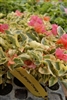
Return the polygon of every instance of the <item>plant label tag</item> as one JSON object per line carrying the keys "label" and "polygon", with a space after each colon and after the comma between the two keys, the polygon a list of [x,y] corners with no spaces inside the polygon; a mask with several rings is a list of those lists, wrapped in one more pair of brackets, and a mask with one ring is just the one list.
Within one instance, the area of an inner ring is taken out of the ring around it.
{"label": "plant label tag", "polygon": [[14,76],[25,85],[28,90],[34,95],[40,97],[45,98],[46,95],[47,97],[47,92],[46,92],[44,88],[43,90],[43,88],[39,83],[32,75],[27,73],[26,70],[21,67],[10,71],[13,76]]}

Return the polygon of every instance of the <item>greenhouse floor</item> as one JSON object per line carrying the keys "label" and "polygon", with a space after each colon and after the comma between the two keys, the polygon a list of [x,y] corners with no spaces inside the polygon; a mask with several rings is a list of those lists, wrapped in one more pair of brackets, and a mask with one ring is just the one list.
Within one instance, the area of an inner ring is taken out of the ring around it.
{"label": "greenhouse floor", "polygon": [[[24,86],[22,89],[21,87],[17,86],[14,84],[12,91],[7,95],[6,96],[0,96],[0,100],[44,100],[43,98],[36,97],[31,94],[30,92],[27,91],[27,89]],[[63,92],[60,86],[60,88],[59,92],[56,91],[56,92],[50,92],[50,90],[47,89],[48,90],[48,100],[65,100],[65,97],[64,98]],[[62,94],[62,95],[61,94]],[[45,100],[46,100],[46,99]]]}

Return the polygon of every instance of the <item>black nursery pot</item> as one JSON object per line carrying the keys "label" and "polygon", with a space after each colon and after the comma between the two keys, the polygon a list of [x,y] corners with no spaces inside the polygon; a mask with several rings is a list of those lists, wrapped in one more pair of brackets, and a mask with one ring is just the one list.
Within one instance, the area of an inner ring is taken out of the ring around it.
{"label": "black nursery pot", "polygon": [[20,89],[21,88],[15,89],[15,98],[21,99],[25,99],[26,100],[27,96],[28,96],[28,92],[26,88],[23,83],[21,83],[15,76],[13,80],[13,81],[15,85],[16,85],[22,88]]}
{"label": "black nursery pot", "polygon": [[15,76],[13,81],[14,83],[14,84],[21,87],[25,87]]}
{"label": "black nursery pot", "polygon": [[4,96],[8,94],[12,91],[13,87],[12,84],[8,83],[5,84],[7,85],[2,88],[2,83],[0,86],[0,95]]}
{"label": "black nursery pot", "polygon": [[27,89],[22,89],[24,88],[20,89],[15,89],[15,97],[19,99],[23,99],[21,100],[25,99],[26,100],[27,96],[28,96],[28,92]]}

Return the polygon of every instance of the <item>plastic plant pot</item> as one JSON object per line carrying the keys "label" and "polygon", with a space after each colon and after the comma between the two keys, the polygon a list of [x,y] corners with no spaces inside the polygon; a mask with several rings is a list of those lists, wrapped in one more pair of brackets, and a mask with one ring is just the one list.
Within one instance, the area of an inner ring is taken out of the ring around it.
{"label": "plastic plant pot", "polygon": [[12,90],[13,88],[12,84],[6,83],[6,87],[5,85],[2,89],[2,83],[0,86],[0,95],[4,96],[5,95],[9,94]]}

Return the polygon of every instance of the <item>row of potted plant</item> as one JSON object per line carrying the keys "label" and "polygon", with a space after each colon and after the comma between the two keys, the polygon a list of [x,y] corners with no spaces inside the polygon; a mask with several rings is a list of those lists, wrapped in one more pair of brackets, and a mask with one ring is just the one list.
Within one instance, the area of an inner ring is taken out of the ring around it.
{"label": "row of potted plant", "polygon": [[18,9],[19,10],[22,12],[27,10],[28,11],[32,13],[35,12],[36,13],[43,14],[44,16],[44,14],[48,16],[50,16],[50,21],[51,23],[55,23],[59,25],[67,32],[66,23],[67,25],[67,19],[66,21],[67,15],[67,7],[66,9],[67,5],[67,2],[64,0],[65,1],[59,0],[53,0],[55,1],[51,0],[18,0],[20,1],[16,0],[15,1],[15,2],[11,0],[7,0],[6,2],[3,0],[1,0],[0,3],[0,12],[4,13],[6,17],[7,13],[11,13],[9,12],[14,11]]}

